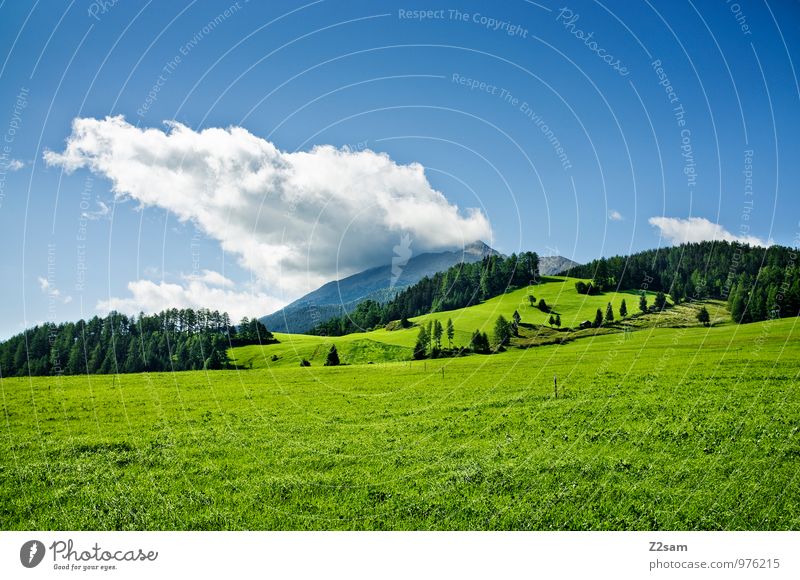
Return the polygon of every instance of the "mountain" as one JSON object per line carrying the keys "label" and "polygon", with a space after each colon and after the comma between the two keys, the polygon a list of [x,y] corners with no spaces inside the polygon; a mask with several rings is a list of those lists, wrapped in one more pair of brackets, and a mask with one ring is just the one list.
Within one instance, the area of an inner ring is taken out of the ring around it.
{"label": "mountain", "polygon": [[[463,250],[421,254],[413,257],[403,257],[411,252],[407,243],[394,247],[396,256],[392,259],[393,263],[369,269],[342,279],[328,283],[295,301],[278,311],[260,319],[268,329],[275,332],[298,333],[306,332],[318,324],[352,311],[360,302],[369,299],[383,303],[391,299],[399,292],[426,277],[445,270],[460,263],[475,263],[487,256],[500,254],[482,241],[476,241],[466,246]],[[540,258],[540,271],[542,275],[551,275],[578,264],[560,256]]]}
{"label": "mountain", "polygon": [[353,310],[358,303],[368,299],[385,302],[391,299],[400,291],[424,278],[463,262],[468,263],[478,262],[486,256],[500,254],[480,240],[466,246],[463,250],[426,253],[411,257],[409,245],[402,243],[394,248],[396,256],[392,260],[392,264],[372,268],[339,280],[330,282],[295,301],[278,311],[260,319],[271,331],[291,333],[306,332],[316,325]]}
{"label": "mountain", "polygon": [[562,256],[539,256],[539,265],[540,275],[545,276],[550,276],[558,274],[562,272],[567,272],[571,269],[580,265],[580,264]]}

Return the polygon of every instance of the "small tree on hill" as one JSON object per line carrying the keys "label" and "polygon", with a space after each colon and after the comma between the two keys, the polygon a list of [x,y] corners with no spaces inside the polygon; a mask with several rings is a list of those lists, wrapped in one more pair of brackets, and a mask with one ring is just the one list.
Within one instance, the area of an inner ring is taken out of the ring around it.
{"label": "small tree on hill", "polygon": [[538,301],[538,307],[542,312],[546,313],[550,312],[550,308],[547,304],[545,299],[543,298]]}
{"label": "small tree on hill", "polygon": [[556,314],[555,321],[555,326],[559,328],[561,327],[561,321],[560,314]]}
{"label": "small tree on hill", "polygon": [[528,295],[528,299],[531,307],[532,307],[535,305],[536,301],[536,299],[534,295]]}
{"label": "small tree on hill", "polygon": [[656,310],[661,311],[666,307],[666,298],[665,294],[661,291],[659,291],[656,296],[654,303]]}
{"label": "small tree on hill", "polygon": [[549,325],[552,326],[555,324],[555,319],[553,315],[551,314],[548,321]]}
{"label": "small tree on hill", "polygon": [[627,307],[625,299],[624,298],[621,302],[619,309],[619,313],[621,318],[625,318],[628,314]]}
{"label": "small tree on hill", "polygon": [[443,327],[440,321],[436,320],[434,324],[433,331],[433,337],[436,349],[441,349],[441,342],[443,334]]}
{"label": "small tree on hill", "polygon": [[498,347],[506,346],[510,341],[512,334],[511,325],[501,314],[497,319],[494,328],[494,335],[495,345]]}
{"label": "small tree on hill", "polygon": [[335,345],[332,345],[327,355],[325,366],[338,366],[340,363],[338,352]]}
{"label": "small tree on hill", "polygon": [[471,348],[475,353],[479,353],[484,354],[488,353],[490,348],[488,336],[487,337],[486,333],[481,333],[478,329],[472,335],[470,343]]}
{"label": "small tree on hill", "polygon": [[646,313],[648,309],[647,299],[646,294],[642,292],[639,299],[639,308],[642,313]]}
{"label": "small tree on hill", "polygon": [[710,316],[707,309],[704,305],[697,314],[697,320],[702,323],[706,327],[710,325]]}
{"label": "small tree on hill", "polygon": [[452,320],[448,318],[446,329],[446,334],[448,341],[448,345],[452,350],[452,343],[454,336],[454,328]]}
{"label": "small tree on hill", "polygon": [[425,325],[420,327],[420,328],[416,342],[414,347],[413,354],[414,358],[418,360],[424,358],[427,354],[427,350],[429,342],[429,336]]}
{"label": "small tree on hill", "polygon": [[599,307],[598,309],[597,307],[596,314],[593,326],[597,328],[601,326],[603,322],[603,316],[601,311]]}
{"label": "small tree on hill", "polygon": [[610,323],[609,324],[614,322],[614,315],[612,306],[610,302],[607,305],[605,315],[605,319],[606,323]]}
{"label": "small tree on hill", "polygon": [[519,313],[515,310],[512,317],[511,329],[513,336],[519,336],[519,325],[521,321],[521,317]]}
{"label": "small tree on hill", "polygon": [[218,351],[214,349],[206,360],[204,366],[205,370],[218,370],[222,368],[222,359]]}

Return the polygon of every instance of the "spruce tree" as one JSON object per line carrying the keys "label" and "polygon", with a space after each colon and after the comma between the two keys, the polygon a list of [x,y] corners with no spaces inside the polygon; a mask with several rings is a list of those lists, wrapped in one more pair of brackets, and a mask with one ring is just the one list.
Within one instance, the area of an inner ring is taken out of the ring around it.
{"label": "spruce tree", "polygon": [[332,345],[327,355],[326,359],[325,366],[338,366],[340,363],[338,352],[335,345]]}
{"label": "spruce tree", "polygon": [[420,327],[420,328],[413,352],[414,359],[422,359],[426,357],[429,343],[429,338],[425,324]]}
{"label": "spruce tree", "polygon": [[443,327],[440,321],[436,320],[434,324],[433,331],[433,336],[436,349],[441,349],[441,342],[443,334]]}

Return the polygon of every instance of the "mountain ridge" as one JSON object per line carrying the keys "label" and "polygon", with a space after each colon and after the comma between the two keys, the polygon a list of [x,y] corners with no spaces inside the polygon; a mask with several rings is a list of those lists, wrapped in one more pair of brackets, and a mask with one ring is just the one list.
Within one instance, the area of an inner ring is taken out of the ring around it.
{"label": "mountain ridge", "polygon": [[[392,263],[374,267],[340,279],[329,282],[278,310],[259,319],[271,331],[289,333],[304,333],[318,324],[350,312],[361,302],[369,299],[381,302],[388,301],[401,291],[422,279],[461,263],[477,262],[490,255],[502,255],[484,242],[479,240],[466,245],[462,250],[448,250],[440,252],[427,252],[407,258],[410,251],[407,241],[395,247]],[[542,275],[550,275],[570,267],[577,266],[575,262],[559,256],[540,257],[540,271]]]}

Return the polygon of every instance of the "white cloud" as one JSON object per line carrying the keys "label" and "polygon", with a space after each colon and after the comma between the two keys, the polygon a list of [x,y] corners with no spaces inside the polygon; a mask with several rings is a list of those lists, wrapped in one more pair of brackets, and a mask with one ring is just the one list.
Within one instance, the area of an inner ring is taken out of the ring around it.
{"label": "white cloud", "polygon": [[674,245],[685,243],[716,240],[720,241],[737,242],[757,246],[767,247],[773,244],[773,240],[764,241],[754,236],[745,235],[737,236],[731,233],[721,226],[704,218],[696,217],[687,218],[651,217],[649,223],[660,230],[661,234]]}
{"label": "white cloud", "polygon": [[41,277],[36,277],[41,291],[52,299],[65,304],[72,302],[72,297],[68,295],[62,295],[60,291],[55,286],[51,284],[47,278]]}
{"label": "white cloud", "polygon": [[608,219],[611,221],[621,221],[624,219],[622,215],[616,210],[610,210],[608,214]]}
{"label": "white cloud", "polygon": [[8,171],[15,171],[19,170],[23,168],[25,164],[21,161],[16,159],[12,159],[8,161],[7,168]]}
{"label": "white cloud", "polygon": [[192,222],[208,236],[220,242],[223,249],[235,255],[242,266],[250,270],[270,294],[293,298],[335,277],[341,277],[374,265],[389,263],[393,246],[404,232],[412,235],[418,252],[457,247],[492,235],[487,218],[477,209],[460,210],[430,185],[420,164],[398,165],[386,155],[369,150],[353,151],[322,145],[310,151],[287,153],[240,127],[204,129],[198,132],[176,122],[167,122],[167,130],[139,129],[118,116],[102,119],[80,118],[73,121],[72,132],[62,153],[46,151],[45,162],[72,171],[84,167],[111,180],[116,196],[136,200],[143,206],[156,206],[174,212],[180,220]]}
{"label": "white cloud", "polygon": [[162,281],[158,283],[142,279],[130,282],[127,286],[132,296],[125,298],[114,297],[99,301],[96,306],[99,311],[103,313],[113,310],[129,314],[136,314],[142,311],[146,313],[156,313],[168,308],[206,308],[228,312],[232,319],[237,322],[243,317],[261,316],[285,306],[283,302],[256,290],[236,291],[228,288],[233,283],[216,272],[205,271],[203,276],[187,278],[187,284],[176,284]]}
{"label": "white cloud", "polygon": [[86,211],[82,212],[82,217],[86,219],[94,221],[106,217],[110,214],[110,209],[108,205],[101,200],[96,200],[97,209],[93,211]]}
{"label": "white cloud", "polygon": [[183,276],[184,279],[192,281],[195,280],[203,283],[209,286],[224,287],[233,287],[235,283],[218,272],[209,270],[204,270],[199,274],[187,275]]}

